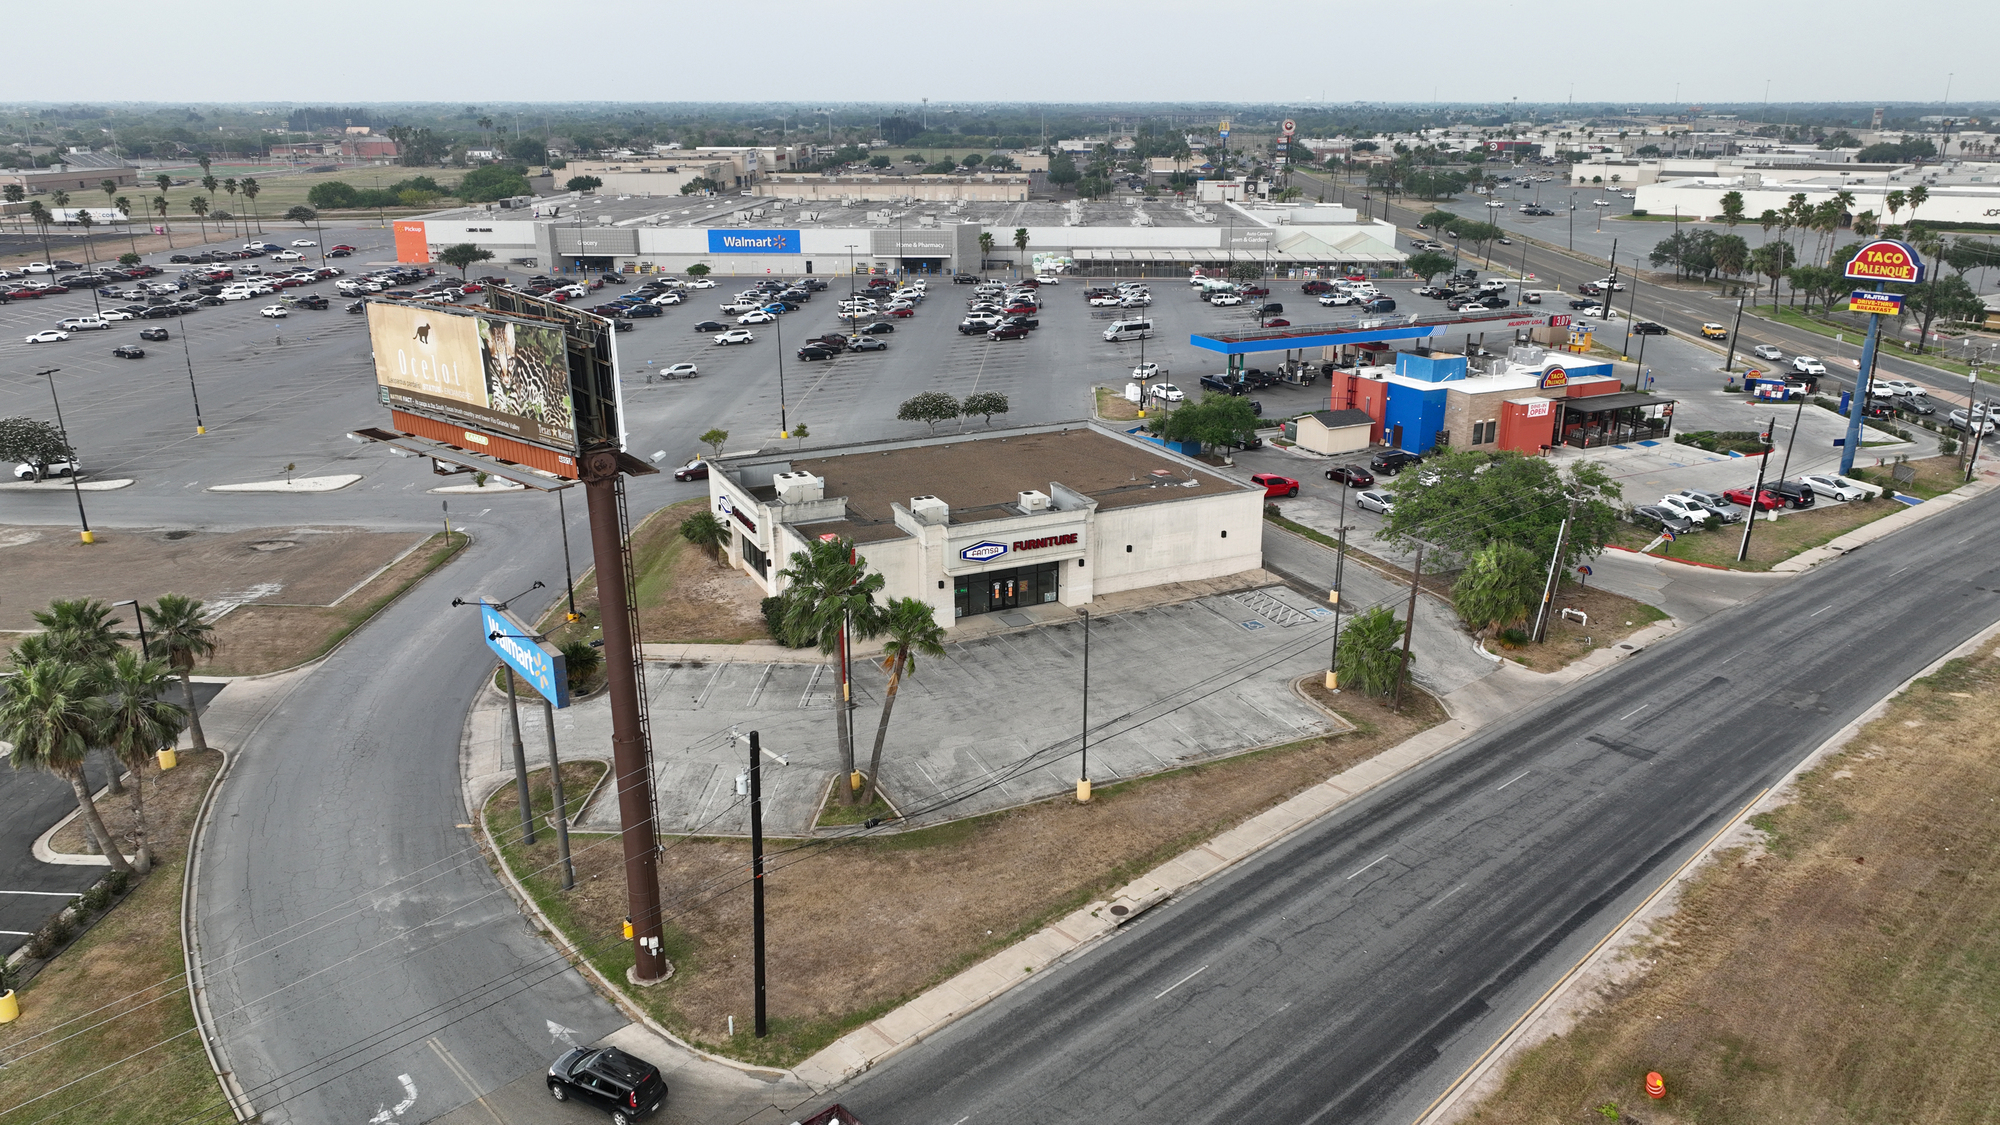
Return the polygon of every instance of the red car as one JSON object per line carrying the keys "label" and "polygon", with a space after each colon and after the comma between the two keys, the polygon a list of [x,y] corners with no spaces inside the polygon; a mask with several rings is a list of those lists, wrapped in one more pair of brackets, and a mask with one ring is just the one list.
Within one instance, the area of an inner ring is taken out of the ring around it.
{"label": "red car", "polygon": [[1264,327],[1287,327],[1291,326],[1291,321],[1282,318],[1268,319],[1264,323]]}
{"label": "red car", "polygon": [[477,282],[467,283],[461,287],[463,292],[467,294],[475,294],[483,291],[484,287],[478,283]]}
{"label": "red car", "polygon": [[39,298],[43,291],[36,288],[21,287],[8,290],[5,294],[9,299]]}
{"label": "red car", "polygon": [[1300,487],[1299,482],[1295,479],[1276,474],[1262,473],[1251,476],[1251,482],[1264,488],[1266,498],[1283,497],[1297,497]]}
{"label": "red car", "polygon": [[914,316],[914,310],[910,308],[899,308],[889,310],[886,315],[898,318],[908,318]]}
{"label": "red car", "polygon": [[1029,329],[1024,326],[1016,325],[1004,325],[987,331],[988,338],[994,340],[1023,339],[1029,335]]}
{"label": "red car", "polygon": [[1271,293],[1268,288],[1260,286],[1255,286],[1239,290],[1240,295],[1247,297],[1258,297],[1267,296]]}
{"label": "red car", "polygon": [[[1768,490],[1759,490],[1755,509],[1761,511],[1769,511],[1784,507],[1785,503],[1783,498]],[[1740,487],[1723,491],[1723,498],[1730,503],[1741,506],[1751,507],[1750,489]]]}
{"label": "red car", "polygon": [[1315,280],[1305,282],[1301,286],[1301,292],[1307,294],[1321,294],[1331,292],[1333,287],[1329,282]]}
{"label": "red car", "polygon": [[337,251],[346,251],[352,253],[356,248],[350,245],[341,244],[331,247],[330,250]]}
{"label": "red car", "polygon": [[1031,304],[1013,304],[1004,309],[1005,314],[1026,316],[1031,315],[1037,311],[1036,307]]}

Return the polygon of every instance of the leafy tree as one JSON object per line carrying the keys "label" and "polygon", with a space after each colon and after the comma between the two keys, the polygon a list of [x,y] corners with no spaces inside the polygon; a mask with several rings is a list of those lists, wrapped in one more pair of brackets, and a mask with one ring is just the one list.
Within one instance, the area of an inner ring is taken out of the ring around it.
{"label": "leafy tree", "polygon": [[713,428],[699,436],[697,440],[711,447],[713,454],[719,456],[722,446],[728,441],[729,431],[719,428]]}
{"label": "leafy tree", "polygon": [[706,552],[721,565],[723,552],[732,538],[731,529],[712,511],[700,511],[686,518],[679,524],[679,533],[685,539]]}
{"label": "leafy tree", "polygon": [[462,281],[471,265],[490,260],[495,256],[493,252],[471,243],[461,243],[449,246],[440,253],[439,260],[447,265],[460,270]]}
{"label": "leafy tree", "polygon": [[1209,394],[1197,402],[1186,404],[1171,413],[1155,417],[1149,421],[1148,428],[1163,440],[1176,442],[1195,441],[1207,445],[1238,445],[1259,426],[1260,420],[1246,399],[1235,395]]}
{"label": "leafy tree", "polygon": [[570,178],[565,184],[565,190],[578,193],[593,192],[604,185],[602,179],[596,176],[578,175]]}
{"label": "leafy tree", "polygon": [[1009,399],[1003,392],[976,392],[966,397],[961,406],[962,415],[967,416],[982,415],[990,428],[992,416],[996,414],[1005,415],[1009,410]]}
{"label": "leafy tree", "polygon": [[1451,257],[1432,251],[1423,251],[1411,256],[1406,263],[1407,267],[1428,285],[1432,277],[1452,269],[1455,263]]}
{"label": "leafy tree", "polygon": [[1015,170],[1017,166],[1013,159],[1004,155],[988,156],[984,162],[985,167],[991,171],[1001,172]]}
{"label": "leafy tree", "polygon": [[1757,248],[1750,256],[1750,266],[1753,271],[1770,279],[1772,286],[1772,297],[1774,304],[1777,299],[1779,281],[1791,267],[1795,257],[1790,242],[1780,241],[1775,243],[1767,242]]}
{"label": "leafy tree", "polygon": [[64,439],[61,429],[53,423],[26,417],[0,418],[0,462],[27,463],[34,467],[35,480],[40,481],[48,465],[73,458],[73,449]]}
{"label": "leafy tree", "polygon": [[1460,172],[1432,169],[1418,169],[1409,172],[1406,178],[1406,186],[1410,193],[1426,199],[1436,199],[1454,196],[1464,191],[1471,178]]}
{"label": "leafy tree", "polygon": [[886,603],[880,618],[881,630],[888,638],[883,647],[883,665],[889,676],[867,773],[868,787],[861,803],[865,806],[873,802],[879,787],[880,764],[887,730],[903,677],[915,670],[917,655],[939,658],[945,656],[943,627],[936,622],[932,606],[915,598],[898,598]]}
{"label": "leafy tree", "polygon": [[[1940,276],[1934,272],[1929,280],[1920,285],[1895,285],[1894,289],[1905,294],[1905,314],[1917,317],[1920,329],[1917,352],[1923,355],[1932,325],[1940,317],[1948,321],[1965,321],[1978,325],[1985,317],[1985,303],[1961,275]],[[1827,273],[1838,274],[1839,270],[1829,269]]]}
{"label": "leafy tree", "polygon": [[293,206],[287,210],[284,216],[285,220],[297,222],[303,227],[309,226],[318,218],[317,212],[313,208],[304,206]]}
{"label": "leafy tree", "polygon": [[87,756],[105,710],[88,668],[46,657],[20,665],[0,703],[0,737],[14,744],[9,760],[14,769],[40,768],[69,782],[85,826],[115,871],[131,874],[132,869],[103,823],[84,775]]}
{"label": "leafy tree", "polygon": [[136,253],[129,252],[119,256],[118,261],[122,266],[129,267],[138,265],[143,259]]}
{"label": "leafy tree", "polygon": [[1905,164],[1937,156],[1937,150],[1934,142],[1924,139],[1896,142],[1883,142],[1860,148],[1853,159],[1858,163]]}
{"label": "leafy tree", "polygon": [[191,672],[197,662],[212,657],[216,650],[213,627],[203,617],[203,601],[177,594],[161,595],[154,606],[141,607],[141,612],[151,632],[151,643],[159,648],[168,664],[179,676],[182,684],[193,749],[206,751],[207,745],[192,691]]}
{"label": "leafy tree", "polygon": [[874,155],[868,161],[868,165],[873,168],[880,169],[885,169],[891,166],[892,162],[891,158],[885,155]]}
{"label": "leafy tree", "polygon": [[185,724],[186,710],[160,698],[171,675],[165,661],[145,659],[128,649],[120,649],[112,658],[104,684],[107,693],[97,740],[110,749],[117,762],[131,771],[136,782],[130,787],[136,826],[135,869],[143,875],[150,869],[151,859],[143,797],[145,770],[158,751],[171,745]]}
{"label": "leafy tree", "polygon": [[1081,175],[1075,164],[1074,160],[1068,153],[1058,152],[1050,158],[1048,171],[1046,175],[1048,182],[1060,188],[1076,183],[1081,179]]}
{"label": "leafy tree", "polygon": [[1234,280],[1249,281],[1260,280],[1264,275],[1263,263],[1253,260],[1245,260],[1232,263],[1228,270],[1228,276]]}
{"label": "leafy tree", "polygon": [[459,182],[453,193],[469,203],[484,203],[533,193],[526,177],[526,168],[518,165],[502,164],[491,164],[468,172]]}
{"label": "leafy tree", "polygon": [[718,192],[723,190],[724,185],[717,180],[709,177],[695,177],[680,187],[680,193],[684,195],[706,192]]}
{"label": "leafy tree", "polygon": [[1600,552],[1616,530],[1619,487],[1596,462],[1576,462],[1566,477],[1550,461],[1510,451],[1453,450],[1434,457],[1415,481],[1406,478],[1396,487],[1397,500],[1382,535],[1397,544],[1432,543],[1442,554],[1439,565],[1448,567],[1491,542],[1507,542],[1545,559],[1555,548],[1558,530],[1574,499],[1576,516],[1564,544],[1563,567]]}
{"label": "leafy tree", "polygon": [[927,422],[934,436],[937,423],[961,417],[963,407],[955,397],[943,392],[923,392],[901,403],[897,413],[898,420]]}
{"label": "leafy tree", "polygon": [[[842,538],[833,540],[813,540],[805,552],[793,552],[788,566],[777,573],[785,582],[783,620],[787,634],[813,638],[822,654],[834,654],[850,631],[869,639],[880,632],[880,611],[874,600],[886,582],[882,573],[868,573],[865,558],[856,555],[853,541]],[[855,757],[844,712],[837,723],[843,778],[839,787],[843,805],[854,803],[854,787],[846,781],[854,773]],[[845,702],[848,693],[844,691],[842,707],[852,706]]]}
{"label": "leafy tree", "polygon": [[1817,147],[1824,150],[1859,147],[1859,141],[1855,138],[1845,129],[1841,129],[1817,143]]}
{"label": "leafy tree", "polygon": [[1386,695],[1393,691],[1399,667],[1402,626],[1388,606],[1376,606],[1355,616],[1340,632],[1336,671],[1341,680],[1364,695]]}
{"label": "leafy tree", "polygon": [[1495,541],[1470,555],[1452,590],[1454,607],[1465,624],[1476,632],[1503,629],[1522,619],[1536,606],[1544,579],[1539,560],[1526,549],[1511,543]]}
{"label": "leafy tree", "polygon": [[533,137],[519,137],[505,146],[504,151],[516,160],[531,166],[545,165],[548,160],[547,146],[541,139]]}
{"label": "leafy tree", "polygon": [[706,277],[711,271],[710,267],[703,263],[696,263],[688,266],[685,272],[692,277]]}
{"label": "leafy tree", "polygon": [[961,164],[965,167],[969,169],[978,167],[985,159],[983,154],[975,152],[967,155],[962,159]]}

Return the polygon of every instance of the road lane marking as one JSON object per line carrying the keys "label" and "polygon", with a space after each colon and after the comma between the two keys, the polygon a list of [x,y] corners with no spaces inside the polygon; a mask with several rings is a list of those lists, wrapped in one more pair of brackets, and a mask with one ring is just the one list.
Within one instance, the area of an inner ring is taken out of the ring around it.
{"label": "road lane marking", "polygon": [[[496,1125],[508,1125],[480,1092],[469,1073],[446,1049],[438,1038],[434,1036],[426,1041],[444,1064],[464,1085],[472,1095],[474,1100],[492,1117]],[[414,1097],[414,1088],[410,1092]]]}
{"label": "road lane marking", "polygon": [[1828,609],[1833,608],[1834,603],[1830,603],[1826,606],[1824,606],[1820,609],[1813,612],[1809,617],[1815,617],[1824,612]]}
{"label": "road lane marking", "polygon": [[1462,883],[1457,887],[1436,899],[1426,906],[1427,910],[1432,908],[1462,890],[1470,884]]}
{"label": "road lane marking", "polygon": [[1357,870],[1345,878],[1349,881],[1390,857],[1385,855]]}
{"label": "road lane marking", "polygon": [[1625,715],[1621,716],[1618,721],[1623,721],[1637,714],[1641,711],[1650,706],[1650,703],[1641,704],[1641,705]]}
{"label": "road lane marking", "polygon": [[1497,786],[1496,790],[1503,790],[1510,785],[1531,773],[1533,770],[1524,770],[1522,773]]}
{"label": "road lane marking", "polygon": [[1908,564],[1894,572],[1888,577],[1893,577],[1910,568]]}
{"label": "road lane marking", "polygon": [[1741,653],[1734,653],[1719,663],[1721,664],[1725,664],[1734,659]]}
{"label": "road lane marking", "polygon": [[77,897],[80,892],[53,892],[9,890],[0,890],[0,894],[19,895],[35,895],[70,898]]}
{"label": "road lane marking", "polygon": [[1160,999],[1189,980],[1206,970],[1209,965],[1204,965],[1161,992],[1155,996],[1156,1000]]}

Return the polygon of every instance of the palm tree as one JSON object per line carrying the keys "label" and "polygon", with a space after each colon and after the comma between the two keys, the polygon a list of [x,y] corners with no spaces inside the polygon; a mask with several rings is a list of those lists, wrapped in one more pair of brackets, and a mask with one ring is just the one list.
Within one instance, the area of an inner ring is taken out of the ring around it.
{"label": "palm tree", "polygon": [[158,174],[153,178],[161,194],[164,195],[172,186],[172,177],[168,174],[163,172]]}
{"label": "palm tree", "polygon": [[977,240],[981,250],[982,256],[981,271],[985,268],[984,261],[990,254],[995,241],[991,232],[982,232]]}
{"label": "palm tree", "polygon": [[[234,177],[223,179],[222,184],[223,189],[231,196],[231,202],[230,208],[233,212],[234,206],[233,201],[235,196],[240,189],[240,186]],[[240,222],[239,220],[238,229],[240,235],[241,231]]]}
{"label": "palm tree", "polygon": [[[26,198],[25,186],[18,184],[7,184],[0,191],[0,195],[9,203],[20,203]],[[20,221],[17,217],[17,229],[23,229]]]}
{"label": "palm tree", "polygon": [[4,700],[0,700],[0,735],[13,744],[10,762],[14,768],[32,767],[45,770],[69,781],[86,829],[116,871],[131,874],[132,868],[108,833],[93,800],[84,771],[92,735],[98,726],[103,704],[96,698],[87,669],[56,661],[40,660],[24,666],[9,684]]}
{"label": "palm tree", "polygon": [[1897,221],[1897,213],[1903,208],[1908,198],[1902,189],[1896,189],[1888,192],[1885,197],[1885,204],[1889,217],[1890,225],[1895,225]]}
{"label": "palm tree", "polygon": [[158,751],[174,743],[187,713],[182,707],[159,698],[172,674],[164,661],[146,659],[126,648],[115,655],[103,684],[109,693],[97,738],[110,749],[118,762],[133,772],[132,805],[135,821],[135,869],[142,875],[150,869],[149,838],[143,800],[145,767]]}
{"label": "palm tree", "polygon": [[48,228],[53,222],[53,216],[42,204],[39,200],[32,200],[29,205],[28,214],[30,219],[37,227],[44,245],[44,258],[53,257],[48,244]]}
{"label": "palm tree", "polygon": [[177,594],[161,595],[155,605],[141,608],[142,615],[153,631],[153,643],[162,650],[168,663],[179,675],[183,688],[192,746],[196,750],[208,750],[192,691],[190,673],[197,661],[211,657],[216,651],[213,626],[203,619],[201,601]]}
{"label": "palm tree", "polygon": [[915,656],[941,657],[946,654],[942,644],[944,632],[929,604],[913,598],[898,598],[887,603],[882,614],[881,629],[889,637],[884,646],[883,666],[890,673],[871,755],[867,791],[862,801],[863,806],[873,803],[879,788],[880,762],[891,715],[903,676],[915,669]]}
{"label": "palm tree", "polygon": [[167,199],[163,194],[154,198],[152,202],[153,209],[162,219],[161,228],[168,240],[170,250],[174,246],[171,236],[171,226],[165,221],[169,205]]}
{"label": "palm tree", "polygon": [[[86,598],[52,601],[48,610],[34,612],[32,616],[43,629],[40,639],[44,648],[29,651],[32,655],[84,670],[90,686],[99,686],[112,659],[123,650],[122,643],[131,639],[131,634],[119,630],[113,623],[113,610],[101,601]],[[122,795],[124,788],[114,761],[108,788],[113,795]]]}
{"label": "palm tree", "polygon": [[132,209],[132,202],[128,197],[119,195],[111,203],[125,218],[127,222],[128,236],[132,252],[136,255],[136,234],[131,223]]}
{"label": "palm tree", "polygon": [[491,148],[490,132],[494,124],[493,119],[489,116],[480,116],[476,123],[482,131],[482,147]]}
{"label": "palm tree", "polygon": [[212,175],[204,175],[200,182],[202,186],[211,196],[219,189],[220,181]]}
{"label": "palm tree", "polygon": [[106,194],[108,204],[116,196],[118,189],[117,180],[108,178],[100,182],[100,189]]}
{"label": "palm tree", "polygon": [[846,658],[850,631],[868,639],[879,632],[879,610],[873,598],[886,582],[882,573],[868,573],[865,560],[855,554],[852,540],[814,540],[806,551],[792,553],[790,566],[778,573],[787,583],[781,621],[788,636],[814,638],[822,654],[840,653],[842,694],[837,730],[844,776],[839,788],[842,805],[854,804],[854,786],[848,782],[856,768],[849,726],[852,695]]}
{"label": "palm tree", "polygon": [[197,216],[204,243],[206,239],[206,233],[204,217],[210,209],[208,199],[202,196],[193,196],[188,204],[189,210]]}
{"label": "palm tree", "polygon": [[1013,238],[1013,243],[1020,256],[1017,260],[1017,265],[1025,276],[1027,272],[1026,261],[1026,252],[1030,240],[1028,231],[1026,227],[1015,230]]}
{"label": "palm tree", "polygon": [[1873,238],[1880,228],[1880,224],[1874,212],[1870,210],[1861,212],[1855,216],[1852,226],[1854,233],[1863,238]]}
{"label": "palm tree", "polygon": [[1907,191],[1906,201],[1911,215],[1911,225],[1916,222],[1915,215],[1918,208],[1928,200],[1928,190],[1926,185],[1918,184]]}
{"label": "palm tree", "polygon": [[206,152],[198,157],[198,162],[202,169],[205,177],[206,177],[210,170],[212,162],[211,158]]}
{"label": "palm tree", "polygon": [[255,200],[261,188],[256,179],[252,177],[245,177],[239,184],[251,206],[253,218],[256,222],[258,232],[261,233],[261,220],[256,211]]}

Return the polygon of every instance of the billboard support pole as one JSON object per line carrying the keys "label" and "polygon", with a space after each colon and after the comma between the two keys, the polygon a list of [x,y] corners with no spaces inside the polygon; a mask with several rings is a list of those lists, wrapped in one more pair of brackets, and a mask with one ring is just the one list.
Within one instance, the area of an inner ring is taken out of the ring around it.
{"label": "billboard support pole", "polygon": [[635,961],[631,979],[640,985],[663,980],[665,963],[660,953],[662,921],[657,866],[657,837],[649,753],[640,716],[635,646],[627,599],[627,567],[620,531],[618,454],[600,450],[581,457],[597,581],[608,693],[612,720],[613,766],[616,775],[628,901],[628,916],[632,919]]}
{"label": "billboard support pole", "polygon": [[570,853],[566,801],[562,784],[554,724],[554,705],[545,696],[542,701],[550,761],[551,783],[561,878],[561,888],[565,891],[572,890],[575,884],[574,871]]}
{"label": "billboard support pole", "polygon": [[522,844],[527,847],[536,844],[530,789],[516,693],[516,677],[512,667],[503,665],[506,673],[506,685],[509,707],[513,755],[522,823]]}
{"label": "billboard support pole", "polygon": [[1880,314],[1871,312],[1862,354],[1858,361],[1856,378],[1850,399],[1847,430],[1842,448],[1839,473],[1844,476],[1852,474],[1855,456],[1860,443],[1863,415],[1869,400],[1869,388],[1879,336]]}

